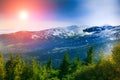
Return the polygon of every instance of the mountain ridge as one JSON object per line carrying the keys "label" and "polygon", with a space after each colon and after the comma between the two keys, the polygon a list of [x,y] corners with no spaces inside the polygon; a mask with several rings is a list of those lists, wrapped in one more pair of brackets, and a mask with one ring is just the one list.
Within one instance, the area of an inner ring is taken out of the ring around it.
{"label": "mountain ridge", "polygon": [[[97,44],[102,45],[106,44],[107,45],[111,44],[112,47],[114,42],[114,44],[118,42],[119,42],[120,36],[120,26],[94,26],[87,28],[82,28],[75,25],[73,25],[63,28],[63,27],[48,29],[40,31],[19,31],[14,33],[6,34],[0,34],[0,51],[4,53],[27,53],[35,51],[39,51],[38,54],[39,56],[39,52],[44,53],[54,53],[65,52],[69,50],[77,48],[81,48],[81,50],[83,46],[87,46],[86,47],[91,45],[96,46]],[[107,44],[108,43],[110,44]]]}
{"label": "mountain ridge", "polygon": [[[97,58],[101,52],[101,50],[104,54],[105,55],[109,55],[111,52],[112,47],[116,44],[120,43],[120,26],[94,26],[87,28],[81,28],[75,25],[73,26],[69,26],[64,28],[58,27],[60,28],[56,28],[39,31],[19,31],[14,33],[6,34],[0,34],[0,50],[3,54],[10,53],[19,53],[31,56],[36,56],[40,57],[38,59],[42,62],[47,61],[47,59],[49,59],[50,55],[54,60],[56,65],[58,64],[56,63],[62,62],[59,60],[63,60],[61,58],[63,57],[63,53],[68,52],[70,56],[71,60],[72,59],[77,56],[79,56],[83,59],[86,55],[87,51],[90,46],[93,46],[94,48],[95,56],[97,60]],[[107,53],[109,54],[106,54]]]}

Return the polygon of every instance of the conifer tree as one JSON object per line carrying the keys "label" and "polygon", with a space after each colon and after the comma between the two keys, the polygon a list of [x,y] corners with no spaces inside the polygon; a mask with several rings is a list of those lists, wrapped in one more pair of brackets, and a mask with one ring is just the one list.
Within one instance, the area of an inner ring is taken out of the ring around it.
{"label": "conifer tree", "polygon": [[29,64],[25,62],[24,61],[22,66],[23,68],[21,76],[22,80],[30,80],[32,74],[31,71],[32,73],[31,69],[30,64]]}
{"label": "conifer tree", "polygon": [[0,52],[0,80],[4,80],[5,76],[5,71],[4,66],[4,62],[2,54]]}
{"label": "conifer tree", "polygon": [[86,65],[91,64],[94,62],[94,54],[93,47],[90,47],[87,53],[87,56],[84,61]]}
{"label": "conifer tree", "polygon": [[47,64],[47,69],[50,71],[52,68],[52,59],[51,56]]}
{"label": "conifer tree", "polygon": [[16,58],[14,66],[14,80],[21,80],[21,76],[23,69],[23,65],[19,55],[17,55]]}
{"label": "conifer tree", "polygon": [[97,65],[101,64],[102,62],[103,64],[104,58],[104,57],[102,53],[101,53],[99,57],[99,59]]}
{"label": "conifer tree", "polygon": [[70,62],[68,53],[66,53],[65,52],[64,57],[60,66],[59,78],[62,79],[65,75],[69,74],[70,68]]}
{"label": "conifer tree", "polygon": [[113,60],[114,64],[114,68],[112,69],[113,72],[113,69],[116,70],[114,72],[115,80],[119,80],[120,78],[120,44],[119,44],[115,46],[112,51],[112,59],[110,61],[111,64]]}
{"label": "conifer tree", "polygon": [[117,45],[113,48],[112,53],[112,57],[116,64],[118,64],[120,67],[120,44],[118,45]]}
{"label": "conifer tree", "polygon": [[14,80],[14,71],[15,61],[13,55],[11,54],[9,59],[7,61],[5,67],[7,76],[6,74],[6,80]]}
{"label": "conifer tree", "polygon": [[74,59],[72,64],[71,71],[74,72],[79,68],[81,64],[80,59],[80,57],[78,57]]}
{"label": "conifer tree", "polygon": [[47,67],[45,63],[44,66],[42,68],[42,75],[40,76],[42,76],[41,80],[47,80],[49,76],[48,75]]}
{"label": "conifer tree", "polygon": [[32,75],[29,76],[31,76],[30,80],[39,80],[40,79],[39,72],[39,66],[35,58],[32,60],[31,71]]}

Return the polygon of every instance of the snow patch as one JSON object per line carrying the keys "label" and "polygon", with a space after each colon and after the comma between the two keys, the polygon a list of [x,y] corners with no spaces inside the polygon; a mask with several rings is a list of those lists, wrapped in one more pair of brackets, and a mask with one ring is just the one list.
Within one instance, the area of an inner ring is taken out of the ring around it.
{"label": "snow patch", "polygon": [[32,38],[33,39],[37,39],[41,37],[37,35],[32,35],[31,39]]}

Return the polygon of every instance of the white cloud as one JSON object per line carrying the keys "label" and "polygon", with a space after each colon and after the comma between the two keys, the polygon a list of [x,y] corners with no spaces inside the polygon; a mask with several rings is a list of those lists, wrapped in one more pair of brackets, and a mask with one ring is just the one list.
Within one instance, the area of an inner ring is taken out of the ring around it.
{"label": "white cloud", "polygon": [[116,15],[117,9],[117,1],[115,0],[88,0],[88,2],[87,2],[85,7],[89,10],[90,13],[85,17],[82,19],[84,19],[84,23],[86,24],[93,25],[103,25],[107,24],[114,25],[118,25],[119,24],[119,20],[117,14]]}
{"label": "white cloud", "polygon": [[9,31],[9,32],[16,31],[24,30],[37,31],[46,29],[58,27],[62,27],[66,26],[73,25],[73,23],[65,22],[61,22],[53,21],[49,22],[51,21],[26,21],[12,20],[4,20],[0,21],[0,30],[2,30],[1,34],[2,33]]}

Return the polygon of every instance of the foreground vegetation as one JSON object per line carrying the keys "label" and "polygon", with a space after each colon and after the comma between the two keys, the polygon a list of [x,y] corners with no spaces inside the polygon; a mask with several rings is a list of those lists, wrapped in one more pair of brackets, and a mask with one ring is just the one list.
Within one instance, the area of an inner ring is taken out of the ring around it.
{"label": "foreground vegetation", "polygon": [[5,63],[2,54],[0,54],[0,80],[120,80],[120,45],[118,45],[113,48],[112,53],[109,57],[105,58],[104,59],[103,55],[100,55],[98,61],[96,62],[94,62],[94,52],[92,47],[90,47],[87,53],[86,59],[82,60],[78,57],[79,58],[76,58],[72,61],[69,60],[69,56],[66,52],[61,63],[59,67],[58,68],[54,68],[52,65],[52,61],[51,57],[50,59],[46,64],[42,65],[34,58],[32,61],[32,63],[29,63],[22,60],[21,59],[18,55],[15,57],[14,58],[11,54],[8,59]]}

